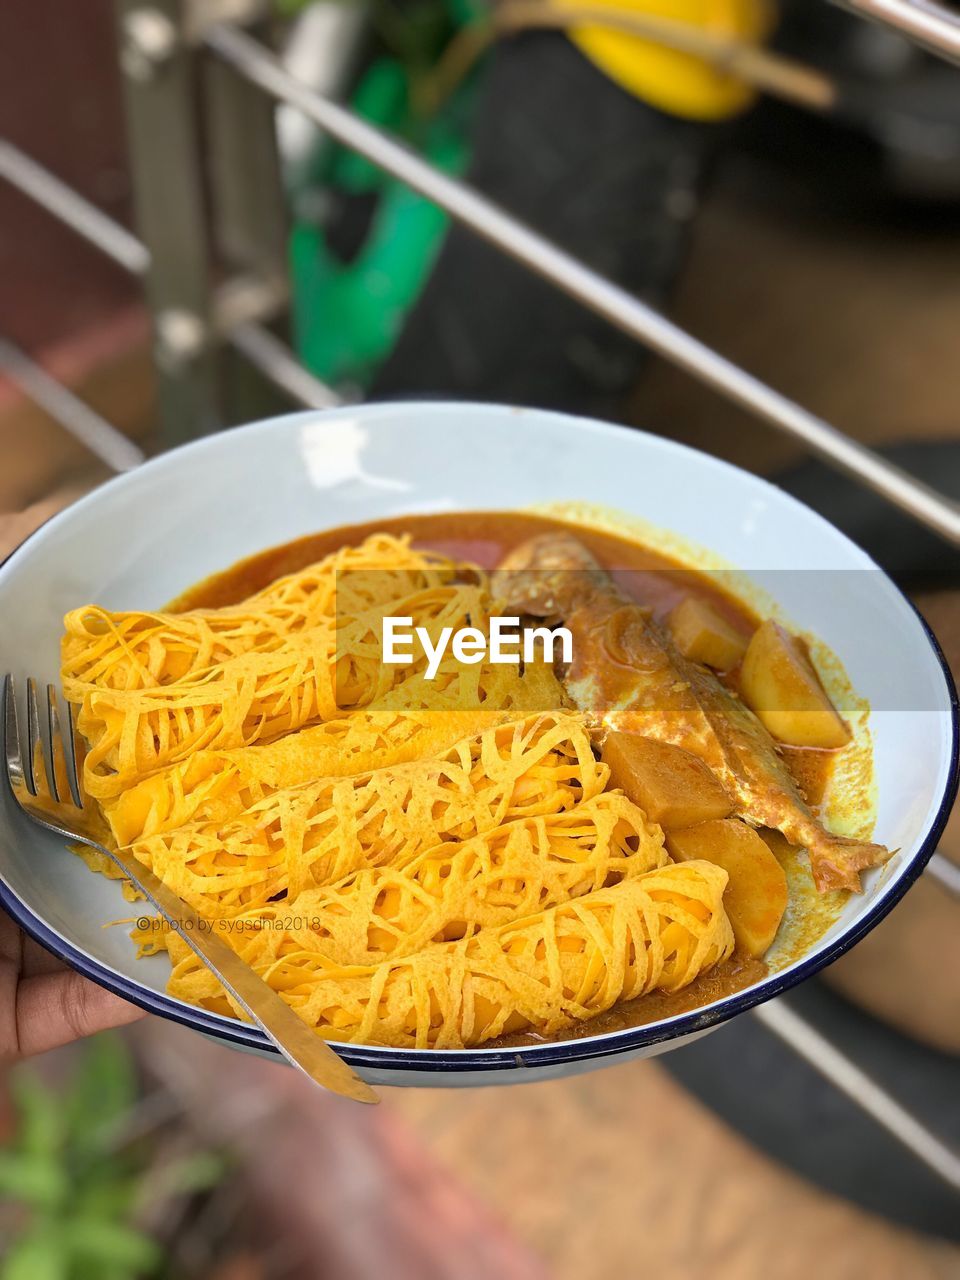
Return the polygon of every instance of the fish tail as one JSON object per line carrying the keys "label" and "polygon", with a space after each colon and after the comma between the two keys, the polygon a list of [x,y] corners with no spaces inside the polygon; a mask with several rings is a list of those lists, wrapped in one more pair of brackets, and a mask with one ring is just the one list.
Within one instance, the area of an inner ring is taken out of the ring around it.
{"label": "fish tail", "polygon": [[815,840],[811,840],[807,846],[813,878],[818,891],[845,889],[855,892],[861,891],[860,871],[884,863],[890,856],[890,852],[884,846],[818,831]]}

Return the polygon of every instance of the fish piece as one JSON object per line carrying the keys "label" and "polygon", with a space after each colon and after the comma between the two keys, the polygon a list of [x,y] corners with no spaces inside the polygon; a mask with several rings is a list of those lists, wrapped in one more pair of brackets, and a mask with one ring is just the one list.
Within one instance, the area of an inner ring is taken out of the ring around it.
{"label": "fish piece", "polygon": [[573,660],[562,681],[578,708],[608,726],[682,747],[706,763],[734,800],[737,814],[754,825],[778,829],[790,843],[807,849],[816,888],[860,890],[859,871],[883,863],[890,854],[884,847],[828,833],[805,802],[774,741],[757,717],[707,669],[687,660],[648,609],[628,599],[582,543],[570,534],[545,534],[520,545],[505,557],[496,576],[495,591],[509,611],[563,620],[573,636]]}

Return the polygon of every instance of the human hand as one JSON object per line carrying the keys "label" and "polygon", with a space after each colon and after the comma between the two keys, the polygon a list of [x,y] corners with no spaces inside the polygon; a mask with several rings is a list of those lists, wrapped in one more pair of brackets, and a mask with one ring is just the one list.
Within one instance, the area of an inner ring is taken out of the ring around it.
{"label": "human hand", "polygon": [[0,1062],[10,1062],[37,1054],[99,1031],[129,1023],[143,1016],[143,1011],[70,969],[21,930],[9,916],[0,910]]}
{"label": "human hand", "polygon": [[[0,1063],[37,1054],[101,1030],[131,1022],[143,1016],[143,1011],[103,989],[66,966],[27,935],[7,915],[0,910]],[[22,512],[0,513],[0,561],[39,524],[76,495],[65,490]]]}

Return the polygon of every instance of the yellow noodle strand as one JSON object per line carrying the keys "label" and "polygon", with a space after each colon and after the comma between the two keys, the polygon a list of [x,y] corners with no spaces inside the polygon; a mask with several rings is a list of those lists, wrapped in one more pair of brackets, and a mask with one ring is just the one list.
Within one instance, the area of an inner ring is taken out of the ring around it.
{"label": "yellow noodle strand", "polygon": [[292,633],[333,624],[339,610],[342,617],[367,607],[372,598],[409,595],[412,589],[430,589],[452,583],[456,567],[445,557],[410,549],[410,539],[376,533],[358,547],[344,547],[314,565],[279,580],[234,607],[183,612],[110,612],[96,605],[85,605],[66,614],[62,653],[62,676],[67,697],[74,702],[88,689],[134,689],[166,684],[200,674],[246,652],[278,649]]}
{"label": "yellow noodle strand", "polygon": [[242,816],[246,809],[278,790],[297,786],[314,779],[348,776],[440,754],[458,741],[512,716],[510,710],[498,711],[473,710],[425,711],[359,711],[286,736],[268,744],[235,749],[201,751],[136,783],[116,798],[101,803],[117,844],[122,845],[199,820],[215,820],[222,824]]}
{"label": "yellow noodle strand", "polygon": [[[410,617],[435,641],[444,627],[486,626],[489,597],[482,584],[446,582],[453,570],[436,568],[437,558],[413,551],[403,542],[380,536],[353,550],[353,567],[346,571],[342,552],[289,579],[282,607],[267,592],[236,609],[189,614],[111,615],[90,605],[68,616],[63,655],[64,694],[79,707],[78,726],[89,744],[83,775],[88,792],[99,800],[112,800],[143,777],[204,750],[229,750],[269,740],[370,704],[409,709],[506,705],[520,678],[516,668],[465,668],[448,650],[433,681],[424,681],[425,656],[419,650],[408,667],[382,662],[382,618],[389,613]],[[295,586],[300,596],[324,606],[312,607],[306,620],[289,602]],[[397,570],[383,568],[387,541],[393,545]],[[385,701],[398,686],[407,685],[396,703]],[[356,567],[367,548],[373,567]]]}
{"label": "yellow noodle strand", "polygon": [[552,711],[496,727],[458,743],[440,756],[348,778],[328,778],[275,792],[248,807],[240,819],[222,824],[215,820],[193,822],[132,843],[133,853],[193,907],[216,919],[261,905],[284,891],[292,904],[304,889],[334,881],[365,867],[408,860],[443,840],[462,840],[506,822],[567,809],[602,792],[610,771],[593,756],[589,734],[582,716]]}
{"label": "yellow noodle strand", "polygon": [[[647,823],[642,812],[619,792],[603,792],[569,810],[506,824],[461,843],[445,842],[407,862],[361,871],[332,885],[305,890],[292,905],[284,900],[224,921],[222,931],[252,966],[262,972],[280,960],[300,952],[313,952],[340,966],[369,965],[415,953],[431,943],[469,937],[485,928],[497,927],[662,866],[667,860],[661,830]],[[197,960],[180,965],[180,981],[195,967],[193,995],[210,1001],[222,993],[214,976]]]}
{"label": "yellow noodle strand", "polygon": [[[634,999],[656,989],[676,991],[732,954],[735,940],[721,902],[728,874],[712,863],[695,861],[667,865],[499,928],[484,929],[463,941],[432,944],[416,954],[370,966],[339,966],[313,950],[280,957],[262,974],[307,1023],[328,1039],[412,1049],[476,1047],[502,1035],[529,1031],[548,1036],[596,1016],[620,1001]],[[198,999],[197,981],[203,982],[177,940],[170,948],[175,962],[170,990],[184,1000],[222,1009],[221,999]]]}

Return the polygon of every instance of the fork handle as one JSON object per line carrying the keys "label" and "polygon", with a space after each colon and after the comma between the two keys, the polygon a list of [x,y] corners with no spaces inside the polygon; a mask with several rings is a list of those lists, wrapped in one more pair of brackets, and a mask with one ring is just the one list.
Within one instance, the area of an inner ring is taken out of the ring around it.
{"label": "fork handle", "polygon": [[215,925],[203,918],[164,884],[156,875],[125,850],[113,850],[99,846],[157,909],[168,923],[218,979],[255,1023],[259,1026],[288,1061],[325,1089],[361,1102],[376,1103],[380,1098],[317,1033],[309,1028],[266,982],[233,950],[217,934]]}

